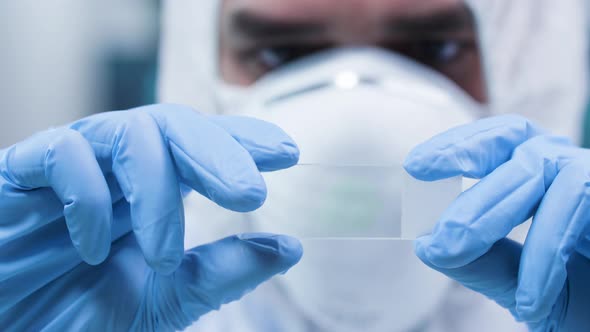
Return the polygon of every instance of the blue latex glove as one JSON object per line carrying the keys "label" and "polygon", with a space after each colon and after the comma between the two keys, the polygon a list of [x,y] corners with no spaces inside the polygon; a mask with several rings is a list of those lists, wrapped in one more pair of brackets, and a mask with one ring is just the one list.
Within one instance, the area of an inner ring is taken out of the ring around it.
{"label": "blue latex glove", "polygon": [[205,313],[240,297],[277,273],[284,272],[299,260],[302,250],[298,241],[290,237],[267,234],[237,235],[184,252],[184,222],[181,186],[188,186],[225,208],[237,211],[249,211],[258,208],[266,198],[266,187],[259,171],[271,171],[291,166],[297,162],[298,150],[294,142],[277,126],[250,118],[201,115],[185,107],[172,105],[155,105],[129,111],[98,114],[67,126],[41,133],[0,152],[0,327],[2,331],[46,330],[65,331],[92,331],[133,330],[146,331],[182,329]]}
{"label": "blue latex glove", "polygon": [[[517,320],[526,322],[533,331],[590,331],[590,262],[590,247],[588,243],[590,220],[590,151],[576,147],[565,138],[546,136],[542,131],[520,116],[502,116],[486,119],[450,130],[416,147],[406,159],[405,168],[410,174],[419,179],[429,181],[460,175],[472,178],[483,178],[480,182],[459,196],[441,217],[432,234],[418,239],[416,243],[416,253],[423,262],[466,286],[487,296],[509,310]],[[531,217],[533,221],[524,245],[506,239],[508,232]]]}

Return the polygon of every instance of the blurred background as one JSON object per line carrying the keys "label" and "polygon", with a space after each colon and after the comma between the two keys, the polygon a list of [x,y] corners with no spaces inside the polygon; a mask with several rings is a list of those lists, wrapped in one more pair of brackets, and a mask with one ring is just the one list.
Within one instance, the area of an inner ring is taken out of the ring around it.
{"label": "blurred background", "polygon": [[0,148],[10,145],[38,131],[52,126],[56,126],[93,113],[109,110],[124,109],[154,102],[159,22],[159,0],[110,0],[90,1],[68,0],[37,1],[31,0],[7,0],[0,3]]}
{"label": "blurred background", "polygon": [[[0,4],[0,43],[1,47],[0,60],[0,148],[8,146],[40,130],[59,125],[93,113],[111,110],[125,109],[155,102],[156,71],[160,5],[158,0],[132,0],[120,1],[112,0],[90,1],[68,0],[37,1],[31,0],[2,0]],[[582,125],[586,131],[582,143],[590,148],[590,115]]]}

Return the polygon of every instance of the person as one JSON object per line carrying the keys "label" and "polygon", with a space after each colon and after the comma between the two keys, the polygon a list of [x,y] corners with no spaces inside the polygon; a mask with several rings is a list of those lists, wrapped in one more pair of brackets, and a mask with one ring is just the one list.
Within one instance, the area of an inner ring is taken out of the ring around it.
{"label": "person", "polygon": [[[373,129],[362,118],[371,118],[385,127],[360,145],[379,144],[371,156],[379,155],[411,133],[410,146],[440,131],[482,116],[517,113],[556,133],[576,139],[587,86],[585,58],[586,4],[582,1],[461,2],[452,0],[406,1],[334,1],[208,0],[165,2],[160,89],[162,101],[186,104],[198,109],[168,104],[97,115],[34,136],[0,152],[1,287],[2,301],[0,324],[4,330],[179,330],[197,321],[190,329],[212,331],[343,331],[350,330],[423,331],[522,330],[498,308],[502,307],[533,330],[585,330],[587,254],[584,231],[586,152],[563,138],[555,138],[522,117],[502,116],[472,122],[435,137],[411,151],[404,165],[410,174],[425,181],[460,175],[484,179],[453,202],[432,232],[416,242],[416,255],[428,266],[497,302],[498,306],[435,277],[408,259],[407,244],[305,244],[305,267],[269,283],[216,313],[207,313],[237,299],[276,274],[284,273],[300,260],[303,248],[295,238],[252,231],[214,241],[216,217],[201,196],[228,210],[243,212],[260,208],[268,192],[260,173],[288,168],[304,158],[324,157],[335,142],[349,142],[335,149],[349,157],[354,139],[369,136],[367,130],[354,131],[354,124]],[[428,99],[429,105],[412,106],[421,114],[386,112],[382,100],[399,102],[401,88],[395,88],[395,98],[374,92],[374,86],[337,95],[347,102],[338,104],[328,88],[313,95],[302,89],[276,108],[282,112],[255,113],[260,119],[244,117],[246,104],[268,104],[265,95],[291,83],[299,88],[340,62],[371,79],[382,72],[431,91],[446,91],[452,98]],[[535,219],[524,246],[505,238],[512,228],[534,215]],[[396,266],[368,260],[368,254],[385,250]],[[383,161],[395,160],[410,147],[396,145]],[[184,199],[186,195],[187,243],[196,246],[184,253]],[[282,108],[314,104],[297,114]],[[348,104],[366,109],[369,116],[350,111]],[[248,229],[264,224],[265,220],[256,220]],[[353,267],[364,261],[365,272]],[[220,222],[221,233],[230,231]],[[348,47],[371,46],[370,50]]]}

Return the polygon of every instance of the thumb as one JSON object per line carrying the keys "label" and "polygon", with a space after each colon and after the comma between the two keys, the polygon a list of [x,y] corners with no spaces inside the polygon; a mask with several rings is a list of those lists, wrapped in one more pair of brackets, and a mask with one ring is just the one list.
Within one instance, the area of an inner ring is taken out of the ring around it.
{"label": "thumb", "polygon": [[415,247],[416,255],[427,265],[435,270],[440,272],[468,288],[484,295],[510,311],[514,317],[518,317],[515,311],[515,295],[517,286],[520,260],[520,256],[522,251],[522,246],[518,243],[506,238],[499,241],[491,247],[489,251],[474,261],[466,265],[455,268],[440,268],[432,263],[433,255],[440,255],[445,250],[430,250],[437,245],[432,243],[430,236],[425,236],[416,240]]}
{"label": "thumb", "polygon": [[157,308],[152,312],[156,315],[157,323],[178,330],[182,330],[203,315],[210,311],[219,309],[221,305],[237,300],[274,275],[285,272],[300,260],[302,253],[301,243],[296,239],[288,236],[260,233],[251,233],[233,236],[208,244],[197,247],[186,253],[181,265],[174,275],[169,277],[154,274],[153,278],[159,278],[153,290],[158,293],[153,294],[154,304]]}

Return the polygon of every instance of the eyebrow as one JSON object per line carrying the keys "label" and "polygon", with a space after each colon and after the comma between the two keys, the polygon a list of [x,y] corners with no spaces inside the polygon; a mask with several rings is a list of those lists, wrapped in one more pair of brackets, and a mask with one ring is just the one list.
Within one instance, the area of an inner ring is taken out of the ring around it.
{"label": "eyebrow", "polygon": [[[462,3],[455,6],[435,11],[431,13],[418,15],[398,16],[385,21],[384,32],[390,37],[407,39],[434,38],[451,33],[468,32],[475,30],[475,23],[473,14],[466,4]],[[294,21],[290,22],[264,16],[247,9],[240,9],[230,15],[229,26],[231,35],[244,40],[258,41],[265,40],[269,41],[302,40],[307,40],[320,38],[327,33],[328,27],[325,23],[317,22]]]}
{"label": "eyebrow", "polygon": [[230,17],[230,25],[231,33],[241,37],[255,40],[274,39],[307,39],[311,36],[316,36],[319,34],[326,32],[327,28],[324,24],[312,22],[287,22],[259,15],[246,10],[239,10]]}
{"label": "eyebrow", "polygon": [[456,6],[427,14],[415,16],[398,17],[389,21],[386,25],[386,32],[390,35],[408,38],[425,38],[433,36],[439,36],[451,33],[470,31],[475,31],[475,20],[472,12],[464,3]]}

